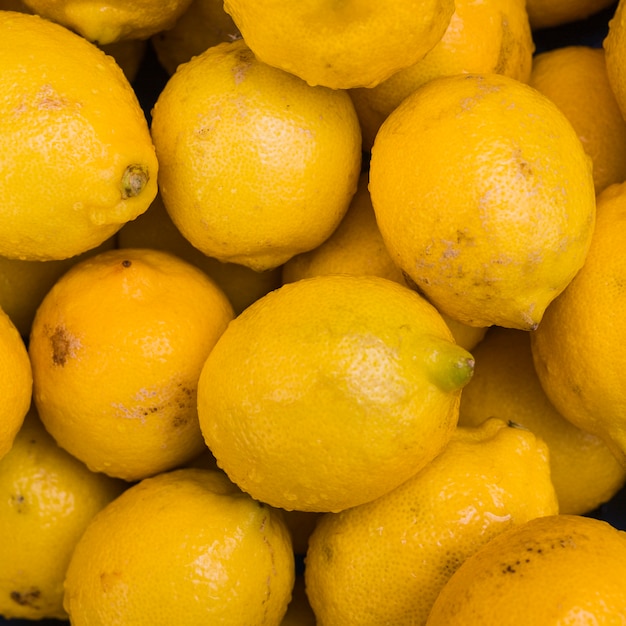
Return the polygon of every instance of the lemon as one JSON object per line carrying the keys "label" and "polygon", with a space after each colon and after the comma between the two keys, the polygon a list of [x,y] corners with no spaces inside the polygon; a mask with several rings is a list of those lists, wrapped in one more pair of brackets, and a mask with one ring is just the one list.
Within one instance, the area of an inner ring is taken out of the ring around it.
{"label": "lemon", "polygon": [[603,521],[574,515],[558,515],[537,518],[504,532],[493,539],[465,561],[451,578],[437,599],[426,626],[451,626],[473,624],[505,626],[524,624],[617,624],[626,622],[626,594],[623,583],[626,572],[626,534]]}
{"label": "lemon", "polygon": [[143,480],[131,487],[94,517],[75,547],[67,572],[64,604],[73,626],[110,626],[114,624],[160,626],[183,623],[187,626],[202,626],[208,623],[238,626],[279,626],[287,608],[294,582],[294,558],[288,531],[279,512],[241,493],[221,472],[187,468],[165,473]]}
{"label": "lemon", "polygon": [[533,29],[547,28],[552,27],[559,26],[586,19],[596,14],[602,10],[614,4],[615,0],[527,0],[527,8],[531,25]]}
{"label": "lemon", "polygon": [[626,181],[626,125],[609,81],[604,49],[578,45],[559,48],[541,53],[534,58],[529,84],[551,99],[567,117],[576,131],[586,151],[592,159],[595,188],[597,194],[611,184]]}
{"label": "lemon", "polygon": [[580,428],[603,438],[626,468],[626,418],[622,408],[626,402],[626,388],[622,374],[626,365],[626,357],[621,347],[626,338],[626,326],[622,313],[622,303],[626,295],[622,285],[626,279],[626,261],[622,252],[626,234],[626,183],[613,184],[599,194],[596,225],[590,251],[581,270],[563,293],[550,305],[542,322],[532,336],[531,346],[536,371],[544,391],[557,410],[567,419]]}
{"label": "lemon", "polygon": [[511,527],[539,516],[557,514],[558,505],[551,481],[547,447],[529,431],[509,426],[501,420],[491,419],[478,428],[458,428],[445,449],[421,471],[397,488],[374,501],[336,514],[328,513],[321,518],[311,536],[306,558],[305,577],[308,596],[319,626],[334,624],[366,625],[377,624],[411,625],[424,623],[439,592],[458,566],[491,538]]}
{"label": "lemon", "polygon": [[198,268],[168,253],[144,249],[124,249],[107,251],[76,264],[56,282],[39,307],[32,328],[29,345],[34,381],[34,401],[42,421],[60,445],[94,470],[132,481],[173,468],[196,457],[205,448],[197,417],[196,398],[197,382],[206,357],[233,316],[232,307],[219,287]]}
{"label": "lemon", "polygon": [[339,2],[335,0],[308,0],[287,4],[278,0],[225,0],[224,6],[252,50],[264,62],[299,76],[312,85],[321,85],[336,89],[346,89],[352,87],[372,87],[400,69],[418,61],[440,40],[449,22],[454,9],[454,0],[397,0],[392,3],[382,3],[371,0]]}
{"label": "lemon", "polygon": [[626,73],[624,70],[624,58],[626,54],[626,10],[624,1],[620,0],[617,4],[614,14],[608,24],[608,32],[603,42],[603,47],[606,53],[606,69],[610,85],[622,114],[626,116]]}
{"label": "lemon", "polygon": [[0,165],[0,256],[25,260],[48,260],[69,258],[97,246],[116,233],[123,224],[145,211],[156,194],[158,166],[146,119],[133,90],[117,63],[94,45],[63,27],[33,15],[3,10],[0,16],[0,150],[4,156]]}
{"label": "lemon", "polygon": [[198,413],[204,438],[220,466],[237,485],[257,499],[277,507],[307,511],[338,511],[379,497],[420,470],[440,452],[453,433],[457,422],[460,391],[471,377],[474,361],[468,352],[456,344],[441,315],[418,294],[390,280],[371,276],[325,275],[286,284],[256,301],[228,325],[205,362],[198,385]]}
{"label": "lemon", "polygon": [[332,233],[345,213],[356,188],[361,165],[361,141],[358,120],[349,96],[344,92],[321,87],[311,87],[297,77],[258,61],[243,40],[214,46],[180,67],[161,92],[154,108],[152,130],[160,166],[160,189],[163,201],[174,223],[191,243],[208,256],[262,270],[275,268],[296,254],[316,247]]}
{"label": "lemon", "polygon": [[192,245],[178,230],[167,213],[159,193],[147,211],[136,219],[124,225],[117,235],[117,244],[119,248],[149,248],[167,251],[197,266],[218,284],[233,306],[234,312],[238,314],[253,302],[281,284],[281,267],[262,271],[256,271],[244,265],[219,261],[204,254]]}
{"label": "lemon", "polygon": [[510,77],[494,74],[466,74],[433,79],[408,96],[383,123],[371,152],[370,191],[378,225],[392,257],[439,310],[457,320],[473,326],[497,325],[528,330],[537,327],[548,304],[561,293],[582,266],[591,242],[595,217],[595,194],[591,161],[570,122],[555,104],[536,90]]}
{"label": "lemon", "polygon": [[626,472],[602,439],[576,427],[556,410],[543,391],[533,363],[530,332],[493,327],[472,352],[477,362],[471,382],[464,389],[460,403],[459,425],[476,426],[493,416],[516,423],[531,430],[549,446],[551,477],[559,500],[559,513],[578,514],[588,513],[609,500],[623,487],[626,480]]}
{"label": "lemon", "polygon": [[403,100],[420,86],[433,78],[463,73],[490,72],[506,75],[526,83],[530,76],[534,49],[535,49],[526,8],[526,0],[456,0],[454,13],[442,38],[425,56],[416,63],[398,71],[373,88],[356,88],[349,91],[358,114],[362,129],[364,150],[371,150],[375,136],[384,120]]}
{"label": "lemon", "polygon": [[87,2],[80,0],[23,0],[24,4],[41,16],[58,23],[78,33],[90,41],[100,44],[108,44],[128,39],[145,39],[162,30],[172,27],[189,5],[192,0],[135,0],[131,3],[120,0],[91,0]]}
{"label": "lemon", "polygon": [[94,515],[121,493],[126,486],[123,482],[88,470],[85,465],[57,446],[39,420],[35,411],[31,410],[26,417],[10,452],[0,460],[0,535],[6,539],[0,545],[0,615],[5,617],[38,620],[45,618],[68,619],[63,606],[63,584],[66,570],[74,547]]}
{"label": "lemon", "polygon": [[186,11],[182,14],[173,27],[156,33],[151,39],[152,46],[160,63],[169,74],[173,74],[179,65],[202,53],[208,48],[223,42],[231,42],[240,36],[232,18],[224,10],[223,0],[193,0]]}
{"label": "lemon", "polygon": [[19,332],[7,314],[0,307],[0,395],[2,399],[2,404],[0,410],[0,460],[9,452],[31,404],[32,385],[32,368],[26,346]]}

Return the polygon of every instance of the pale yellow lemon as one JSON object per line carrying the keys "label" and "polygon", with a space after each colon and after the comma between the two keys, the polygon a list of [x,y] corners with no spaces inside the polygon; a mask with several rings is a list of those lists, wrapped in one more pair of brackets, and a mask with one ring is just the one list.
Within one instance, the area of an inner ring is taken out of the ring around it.
{"label": "pale yellow lemon", "polygon": [[432,460],[446,444],[456,427],[460,392],[471,376],[473,365],[472,355],[456,344],[442,316],[418,294],[395,282],[374,276],[325,275],[286,284],[256,301],[229,324],[204,363],[198,387],[198,411],[202,432],[219,465],[237,485],[258,499],[280,508],[308,511],[336,511],[373,500],[403,482]]}
{"label": "pale yellow lemon", "polygon": [[510,426],[501,420],[493,419],[476,428],[459,427],[444,450],[421,471],[394,490],[372,502],[336,514],[328,513],[320,519],[310,539],[306,560],[305,575],[308,596],[319,626],[346,624],[353,626],[377,624],[404,626],[424,624],[437,595],[460,564],[493,537],[509,528],[537,517],[558,513],[558,505],[552,483],[546,445],[529,431]]}
{"label": "pale yellow lemon", "polygon": [[536,90],[510,77],[494,74],[466,74],[433,79],[408,96],[383,123],[373,146],[370,170],[370,190],[378,224],[391,256],[436,307],[452,318],[474,326],[497,325],[529,330],[537,327],[547,306],[564,290],[584,262],[592,238],[595,216],[595,195],[591,161],[570,122],[555,104]]}
{"label": "pale yellow lemon", "polygon": [[0,460],[0,535],[5,539],[0,544],[0,615],[4,617],[37,620],[47,618],[68,619],[63,607],[64,578],[74,547],[94,515],[121,493],[126,488],[126,483],[88,470],[86,466],[58,446],[39,420],[33,409],[26,417],[10,452]]}
{"label": "pale yellow lemon", "polygon": [[158,166],[146,119],[133,89],[114,59],[78,35],[39,16],[4,10],[0,16],[0,151],[5,156],[0,164],[0,256],[27,260],[67,259],[97,246],[117,232],[123,224],[146,210],[156,194]]}
{"label": "pale yellow lemon", "polygon": [[183,623],[187,626],[200,626],[209,623],[236,626],[279,626],[287,608],[294,582],[294,558],[288,531],[278,511],[252,499],[237,488],[221,472],[186,468],[145,479],[131,487],[94,517],[75,547],[67,572],[64,604],[73,626],[110,626],[114,625],[161,626]]}
{"label": "pale yellow lemon", "polygon": [[356,188],[361,165],[361,143],[359,123],[348,93],[321,87],[312,87],[293,75],[259,61],[243,40],[214,46],[177,69],[160,94],[153,111],[152,131],[160,166],[160,191],[167,210],[176,226],[193,245],[208,256],[262,270],[275,268],[296,254],[316,247],[332,233],[345,213]]}
{"label": "pale yellow lemon", "polygon": [[339,2],[332,0],[303,0],[289,4],[276,0],[225,0],[224,6],[252,50],[264,62],[299,76],[312,85],[322,85],[336,89],[346,89],[352,87],[372,87],[402,68],[417,62],[442,38],[454,9],[454,0],[400,0],[383,4],[374,0]]}
{"label": "pale yellow lemon", "polygon": [[168,253],[144,249],[124,249],[107,251],[76,264],[56,282],[39,307],[31,331],[29,346],[34,382],[34,401],[42,421],[59,444],[94,470],[132,481],[176,467],[196,457],[205,448],[197,419],[196,390],[201,369],[207,356],[233,316],[233,309],[221,289],[198,268]]}
{"label": "pale yellow lemon", "polygon": [[33,384],[31,363],[24,340],[8,315],[0,307],[0,395],[2,402],[0,409],[0,459],[8,453],[19,430],[31,404],[32,388]]}

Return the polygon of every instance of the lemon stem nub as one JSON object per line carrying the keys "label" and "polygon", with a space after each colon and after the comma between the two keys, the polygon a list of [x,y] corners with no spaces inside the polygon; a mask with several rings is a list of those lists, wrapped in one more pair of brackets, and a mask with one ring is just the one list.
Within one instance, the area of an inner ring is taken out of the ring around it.
{"label": "lemon stem nub", "polygon": [[148,173],[142,166],[136,165],[129,165],[126,169],[122,178],[122,197],[125,199],[134,197],[139,195],[145,187],[149,179]]}
{"label": "lemon stem nub", "polygon": [[434,345],[427,361],[430,377],[433,383],[443,391],[448,392],[455,392],[464,387],[470,380],[474,371],[475,361],[471,354],[457,344],[441,341]]}

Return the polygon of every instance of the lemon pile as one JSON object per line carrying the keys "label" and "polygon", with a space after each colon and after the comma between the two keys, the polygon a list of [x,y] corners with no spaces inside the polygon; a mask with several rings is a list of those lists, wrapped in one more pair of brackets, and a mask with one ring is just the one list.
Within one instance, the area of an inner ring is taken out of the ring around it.
{"label": "lemon pile", "polygon": [[[626,485],[626,400],[623,305],[626,291],[626,4],[583,0],[396,0],[300,0],[140,0],[0,0],[0,526],[0,619],[61,620],[76,626],[246,625],[251,626],[513,625],[626,622],[626,533],[596,516]],[[603,47],[575,45],[536,51],[537,29],[571,23],[608,11]],[[162,69],[163,83],[148,103],[140,92],[147,55]]]}

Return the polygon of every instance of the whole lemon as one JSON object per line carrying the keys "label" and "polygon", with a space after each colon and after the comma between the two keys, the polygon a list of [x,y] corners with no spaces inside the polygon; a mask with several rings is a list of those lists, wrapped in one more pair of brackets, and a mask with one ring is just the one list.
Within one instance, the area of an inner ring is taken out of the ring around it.
{"label": "whole lemon", "polygon": [[460,564],[490,539],[508,528],[539,516],[557,514],[558,506],[550,475],[547,446],[529,431],[512,426],[493,418],[477,428],[459,427],[444,450],[423,469],[397,488],[373,501],[336,514],[328,513],[322,516],[310,538],[306,558],[305,575],[307,592],[319,626],[334,624],[366,625],[389,624],[396,626],[423,624],[439,592]]}
{"label": "whole lemon", "polygon": [[561,293],[582,266],[591,242],[595,217],[595,194],[591,161],[570,122],[555,104],[536,90],[512,78],[496,74],[464,74],[433,79],[408,96],[383,123],[371,151],[370,190],[378,225],[391,255],[436,307],[454,319],[475,326],[497,325],[528,330],[537,327],[548,304]]}
{"label": "whole lemon", "polygon": [[94,470],[132,481],[173,468],[198,456],[205,447],[197,418],[196,393],[198,379],[206,357],[233,316],[232,307],[219,287],[198,268],[168,253],[145,249],[120,249],[105,252],[76,264],[58,280],[45,297],[36,314],[30,337],[29,348],[33,372],[34,401],[43,423],[59,444]]}
{"label": "whole lemon", "polygon": [[243,494],[222,472],[188,468],[163,473],[136,483],[94,517],[75,547],[67,572],[64,604],[73,626],[110,626],[114,624],[144,626],[169,626],[183,623],[187,626],[204,626],[209,623],[236,626],[279,626],[288,606],[295,577],[294,558],[289,533],[279,512]]}
{"label": "whole lemon", "polygon": [[626,534],[606,522],[576,515],[553,515],[533,519],[521,525],[515,526],[495,537],[465,561],[450,579],[436,600],[426,626],[466,626],[471,623],[486,626],[518,626],[522,624],[618,624],[626,622],[626,593],[623,582],[626,575]]}
{"label": "whole lemon", "polygon": [[626,325],[621,311],[626,298],[626,258],[622,252],[626,239],[626,182],[609,186],[599,195],[596,225],[590,250],[583,267],[563,293],[548,308],[543,320],[531,337],[531,346],[536,371],[545,393],[561,415],[580,428],[602,438],[626,468],[626,415],[622,408],[626,402],[626,384],[622,375],[626,364],[626,355],[622,349],[626,336]]}
{"label": "whole lemon", "polygon": [[321,87],[311,87],[299,78],[257,60],[243,40],[215,45],[179,67],[160,94],[154,108],[152,130],[160,166],[160,192],[168,213],[183,235],[197,248],[208,256],[262,270],[277,267],[296,254],[316,247],[332,233],[345,213],[356,188],[361,166],[361,143],[359,123],[348,93]]}
{"label": "whole lemon", "polygon": [[39,16],[3,10],[0,15],[0,149],[3,156],[0,165],[0,256],[25,260],[45,260],[69,258],[99,245],[118,231],[123,224],[145,211],[156,195],[158,166],[146,119],[135,94],[124,74],[113,58],[78,35]]}
{"label": "whole lemon", "polygon": [[31,364],[25,343],[17,328],[6,313],[0,307],[0,395],[2,402],[0,409],[0,459],[8,453],[19,430],[31,404],[33,382]]}
{"label": "whole lemon", "polygon": [[94,515],[126,489],[126,483],[99,473],[92,472],[82,463],[59,447],[41,423],[34,408],[28,413],[11,449],[0,461],[0,534],[5,540],[0,543],[0,616],[36,620],[46,618],[68,619],[63,604],[65,573],[75,546]]}
{"label": "whole lemon", "polygon": [[381,3],[374,0],[339,2],[332,0],[303,0],[287,4],[280,0],[225,0],[224,6],[250,47],[261,60],[298,76],[312,85],[322,85],[335,89],[346,89],[352,87],[372,87],[402,68],[408,66],[422,58],[442,37],[454,10],[454,0],[397,0],[392,3]]}
{"label": "whole lemon", "polygon": [[473,374],[473,359],[467,351],[455,344],[450,331],[440,314],[421,296],[396,282],[373,276],[325,275],[286,284],[256,301],[228,325],[204,364],[198,387],[198,411],[202,432],[218,463],[235,483],[255,498],[281,508],[309,511],[338,511],[379,497],[416,473],[441,451],[454,431],[457,422],[460,391]]}
{"label": "whole lemon", "polygon": [[474,375],[462,394],[459,418],[459,425],[476,426],[493,416],[516,423],[530,430],[548,445],[552,480],[558,497],[560,513],[585,514],[611,499],[626,484],[626,470],[601,438],[577,427],[561,415],[549,400],[542,388],[534,366],[531,348],[531,334],[525,331],[492,327],[472,353],[476,360]]}

